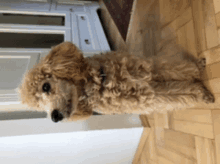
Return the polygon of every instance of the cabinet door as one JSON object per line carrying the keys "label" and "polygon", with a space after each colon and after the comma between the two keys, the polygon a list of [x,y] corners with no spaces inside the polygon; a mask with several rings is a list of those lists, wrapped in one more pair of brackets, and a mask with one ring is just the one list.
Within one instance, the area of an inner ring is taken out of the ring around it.
{"label": "cabinet door", "polygon": [[72,17],[72,34],[73,42],[85,53],[89,52],[94,53],[101,53],[100,44],[98,41],[95,29],[90,15],[86,13],[70,13],[72,14],[71,19]]}
{"label": "cabinet door", "polygon": [[70,13],[64,11],[60,12],[56,11],[52,12],[28,11],[6,10],[0,10],[0,27],[3,28],[11,28],[22,29],[20,28],[36,29],[61,30],[70,29]]}
{"label": "cabinet door", "polygon": [[28,29],[21,28],[23,29],[14,29],[0,28],[0,48],[8,48],[6,49],[13,48],[24,48],[29,50],[33,50],[40,51],[45,49],[49,49],[53,46],[55,46],[63,42],[64,41],[71,41],[71,34],[70,29],[62,30],[49,30],[31,29],[31,30],[27,28]]}
{"label": "cabinet door", "polygon": [[17,90],[21,82],[25,72],[33,67],[39,61],[41,53],[33,52],[0,52],[0,99],[0,103],[3,102],[15,102],[19,100],[17,92]]}
{"label": "cabinet door", "polygon": [[20,10],[24,11],[27,10],[31,11],[29,10],[35,11],[33,10],[42,11],[49,11],[50,9],[51,3],[50,5],[50,0],[0,0],[0,9],[7,10]]}
{"label": "cabinet door", "polygon": [[[68,1],[64,0],[66,1],[60,0],[57,0],[53,1],[55,6],[54,7],[55,10],[60,11],[65,11],[80,12],[86,12],[86,7],[85,2],[81,1],[70,1],[66,0]],[[53,7],[50,8],[53,10]],[[91,3],[90,1],[89,3]]]}

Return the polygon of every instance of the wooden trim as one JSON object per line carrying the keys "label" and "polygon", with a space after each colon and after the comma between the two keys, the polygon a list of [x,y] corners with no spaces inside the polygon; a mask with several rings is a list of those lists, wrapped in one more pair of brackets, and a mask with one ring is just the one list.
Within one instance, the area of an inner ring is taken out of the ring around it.
{"label": "wooden trim", "polygon": [[144,130],[141,138],[137,149],[133,160],[132,164],[138,164],[138,162],[142,152],[145,145],[145,141],[146,142],[151,130],[150,128],[144,128]]}

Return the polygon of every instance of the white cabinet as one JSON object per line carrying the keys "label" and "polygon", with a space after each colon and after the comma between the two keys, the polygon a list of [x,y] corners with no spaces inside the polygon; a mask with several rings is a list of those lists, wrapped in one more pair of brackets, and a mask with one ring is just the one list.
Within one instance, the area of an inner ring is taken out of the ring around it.
{"label": "white cabinet", "polygon": [[[40,0],[38,3],[38,0],[2,0],[0,3],[0,35],[5,36],[3,37],[11,35],[17,33],[21,34],[13,35],[18,39],[17,37],[20,36],[24,39],[23,34],[27,33],[27,38],[36,38],[36,40],[41,40],[46,39],[45,44],[43,48],[47,47],[46,44],[50,47],[56,44],[65,41],[71,41],[74,43],[84,52],[85,56],[89,56],[99,52],[111,51],[101,25],[99,18],[96,11],[99,7],[98,3],[94,2],[87,3],[82,1],[68,1],[52,0],[54,1]],[[4,44],[0,44],[0,48],[5,48]],[[58,34],[63,34],[63,40],[61,36],[58,35]],[[25,48],[35,48],[33,47],[22,47]],[[49,9],[46,9],[45,5],[50,5],[46,7]],[[45,36],[47,38],[42,38]],[[6,33],[8,34],[1,34]],[[47,43],[50,42],[51,44]]]}
{"label": "white cabinet", "polygon": [[49,51],[51,47],[63,42],[64,41],[69,41],[75,43],[84,53],[86,57],[100,52],[111,51],[104,33],[96,11],[99,7],[98,3],[94,2],[88,3],[51,0],[1,0],[0,3],[0,75],[0,106],[6,102],[14,102],[18,101],[17,88],[21,81],[24,74],[28,69],[32,68],[34,64],[38,63],[40,58],[46,55]]}
{"label": "white cabinet", "polygon": [[83,51],[85,56],[90,56],[94,54],[103,52],[108,51],[110,51],[110,48],[104,33],[100,20],[98,16],[97,11],[99,7],[98,3],[92,2],[77,1],[61,0],[55,0],[54,6],[52,5],[51,7],[51,11],[69,11],[71,15],[71,22],[72,42],[75,44]]}

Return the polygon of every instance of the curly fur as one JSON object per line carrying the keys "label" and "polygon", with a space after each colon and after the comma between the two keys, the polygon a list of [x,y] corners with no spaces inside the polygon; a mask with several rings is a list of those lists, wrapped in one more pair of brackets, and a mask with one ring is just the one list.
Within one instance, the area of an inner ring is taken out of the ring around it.
{"label": "curly fur", "polygon": [[[91,116],[93,111],[96,111],[103,114],[116,114],[129,113],[148,114],[154,111],[160,111],[176,109],[194,105],[201,102],[210,103],[214,103],[214,97],[206,88],[201,81],[201,74],[205,65],[201,60],[194,57],[181,49],[175,49],[178,51],[168,54],[159,55],[151,58],[133,56],[126,52],[111,52],[92,56],[94,57],[84,58],[82,53],[73,43],[65,42],[51,49],[51,52],[32,69],[26,74],[23,83],[20,88],[20,93],[22,102],[38,110],[45,110],[50,113],[55,109],[59,110],[64,116],[65,120],[72,121],[86,119]],[[50,83],[52,90],[48,93],[42,92],[42,85],[46,82]],[[103,80],[100,69],[102,69],[105,75],[105,79]]]}

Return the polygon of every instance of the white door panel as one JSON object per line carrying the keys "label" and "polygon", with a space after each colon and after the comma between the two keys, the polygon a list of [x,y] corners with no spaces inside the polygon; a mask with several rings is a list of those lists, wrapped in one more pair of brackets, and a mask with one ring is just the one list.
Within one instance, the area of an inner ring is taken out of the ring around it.
{"label": "white door panel", "polygon": [[51,3],[50,5],[50,0],[39,0],[41,1],[35,0],[36,1],[28,0],[1,0],[0,3],[0,9],[14,9],[18,11],[20,10],[24,11],[27,10],[31,11],[29,10],[48,11],[50,10]]}
{"label": "white door panel", "polygon": [[0,52],[0,98],[0,102],[11,101],[18,101],[17,89],[22,80],[23,76],[25,72],[33,67],[39,61],[41,53],[27,52]]}

